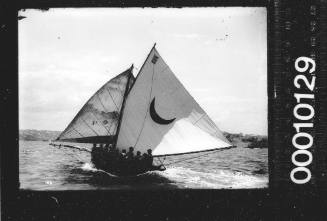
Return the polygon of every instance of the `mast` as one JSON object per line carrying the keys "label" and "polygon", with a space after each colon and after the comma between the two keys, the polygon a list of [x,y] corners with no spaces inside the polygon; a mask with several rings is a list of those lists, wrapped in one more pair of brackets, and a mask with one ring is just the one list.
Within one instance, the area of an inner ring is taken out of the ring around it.
{"label": "mast", "polygon": [[129,91],[128,89],[131,77],[132,75],[133,65],[132,63],[132,67],[131,65],[129,72],[130,71],[126,86],[123,98],[122,106],[120,112],[118,124],[116,133],[116,137],[114,141],[114,147],[116,148],[118,136],[120,130],[121,122],[123,114],[124,109],[127,96]]}
{"label": "mast", "polygon": [[[116,133],[116,137],[114,143],[114,147],[116,147],[119,133],[120,131],[121,123],[124,109],[126,100],[128,93],[133,87],[136,81],[144,66],[152,51],[155,48],[156,44],[155,42],[154,44],[141,67],[136,77],[129,90],[126,90],[129,85],[131,75],[130,77],[129,77],[127,82],[125,91],[123,101],[122,106],[119,117],[119,120]],[[133,67],[133,63],[130,69],[132,72]]]}
{"label": "mast", "polygon": [[140,74],[143,68],[151,53],[154,48],[155,48],[156,44],[155,42],[154,44],[146,58],[138,72],[138,74],[137,74],[135,79],[131,87],[131,89],[132,89],[139,76],[139,72]]}

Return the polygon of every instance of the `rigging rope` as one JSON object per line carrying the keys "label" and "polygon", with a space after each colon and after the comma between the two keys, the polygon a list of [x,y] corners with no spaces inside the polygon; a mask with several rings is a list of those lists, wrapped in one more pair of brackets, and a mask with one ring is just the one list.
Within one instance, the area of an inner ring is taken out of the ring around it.
{"label": "rigging rope", "polygon": [[[146,118],[148,114],[149,111],[148,108],[142,124],[142,127],[139,134],[135,144],[134,147],[136,146],[142,133],[145,123]],[[151,99],[152,91],[154,76],[154,63],[153,65],[153,71],[151,83],[150,94],[148,106],[150,105]]]}
{"label": "rigging rope", "polygon": [[[158,159],[161,165],[163,165],[163,161],[161,161],[160,157],[156,158]],[[164,160],[166,159],[165,157]]]}

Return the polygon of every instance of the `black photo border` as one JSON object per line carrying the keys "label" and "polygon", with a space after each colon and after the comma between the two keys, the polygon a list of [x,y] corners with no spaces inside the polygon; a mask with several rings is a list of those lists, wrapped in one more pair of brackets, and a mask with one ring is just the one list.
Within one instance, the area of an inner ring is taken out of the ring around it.
{"label": "black photo border", "polygon": [[[315,163],[314,167],[315,177],[314,184],[301,186],[295,185],[284,179],[283,169],[289,175],[290,164],[288,160],[291,151],[284,151],[286,142],[284,138],[294,133],[287,127],[283,128],[284,116],[291,118],[283,108],[289,104],[285,96],[291,97],[285,86],[285,68],[288,64],[283,63],[283,56],[296,54],[298,49],[293,52],[286,52],[283,43],[287,37],[296,42],[297,38],[286,33],[285,26],[288,16],[292,17],[295,12],[284,10],[288,7],[307,9],[308,3],[291,1],[290,5],[284,1],[278,0],[272,1],[246,0],[216,1],[209,0],[196,2],[190,1],[113,1],[99,0],[95,1],[75,0],[28,0],[24,1],[1,2],[0,9],[2,61],[1,67],[2,83],[1,92],[2,104],[0,108],[5,111],[1,120],[1,213],[3,220],[159,220],[219,220],[219,216],[229,220],[251,220],[301,217],[306,208],[313,208],[313,213],[327,204],[323,196],[326,179],[323,175],[327,164],[327,151],[321,147],[327,143],[322,131],[327,131],[325,106],[327,94],[325,86],[327,85],[326,64],[320,61],[326,60],[326,41],[322,36],[326,33],[326,3],[322,0],[309,2],[318,6],[319,12],[317,19],[319,26],[318,40],[319,44],[317,65],[320,77],[317,81],[317,117],[315,129],[316,140],[314,154],[320,161]],[[262,189],[231,189],[209,190],[185,189],[163,190],[146,190],[56,191],[32,191],[19,189],[18,129],[18,10],[32,8],[43,10],[59,7],[196,7],[235,7],[233,6],[250,7],[267,7],[268,83],[268,97],[269,187]],[[281,94],[280,100],[273,99],[276,91]],[[311,35],[302,30],[302,36]],[[316,206],[317,200],[322,204]]]}

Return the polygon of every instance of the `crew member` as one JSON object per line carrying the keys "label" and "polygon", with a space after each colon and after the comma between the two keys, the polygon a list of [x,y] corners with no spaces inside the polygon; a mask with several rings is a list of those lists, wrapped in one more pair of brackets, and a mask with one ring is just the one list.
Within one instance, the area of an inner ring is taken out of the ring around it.
{"label": "crew member", "polygon": [[153,160],[152,151],[153,150],[149,149],[146,151],[148,152],[143,154],[143,158],[142,160],[145,167],[145,168],[150,169],[152,169],[153,165],[152,166]]}
{"label": "crew member", "polygon": [[152,166],[153,162],[152,150],[150,149],[147,150],[148,160],[147,158],[148,162],[148,165],[151,166]]}
{"label": "crew member", "polygon": [[141,152],[139,151],[137,151],[135,158],[136,161],[140,161],[142,157],[141,154]]}
{"label": "crew member", "polygon": [[129,160],[133,160],[134,158],[134,151],[133,153],[134,149],[133,147],[129,147],[129,150],[127,154],[127,159]]}
{"label": "crew member", "polygon": [[126,159],[126,151],[124,148],[120,154],[120,159],[122,160]]}

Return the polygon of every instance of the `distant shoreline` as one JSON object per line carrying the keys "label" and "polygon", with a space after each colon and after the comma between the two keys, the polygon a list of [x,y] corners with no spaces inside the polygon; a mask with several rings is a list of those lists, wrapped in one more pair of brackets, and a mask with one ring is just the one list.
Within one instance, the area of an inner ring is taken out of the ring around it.
{"label": "distant shoreline", "polygon": [[[239,147],[248,148],[259,148],[261,149],[268,148],[268,141],[267,136],[261,135],[246,134],[240,133],[235,133],[223,132],[224,135],[230,142]],[[19,130],[19,140],[28,141],[46,141],[53,140],[58,137],[61,132],[61,131],[42,130],[28,129],[21,129],[23,130]]]}

